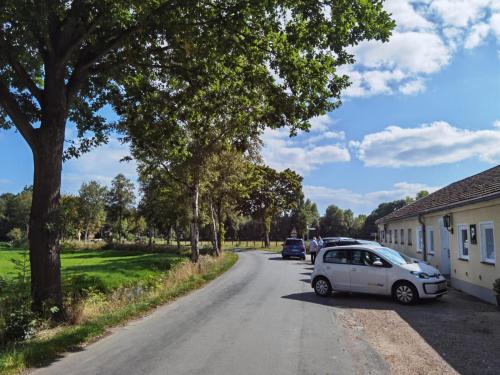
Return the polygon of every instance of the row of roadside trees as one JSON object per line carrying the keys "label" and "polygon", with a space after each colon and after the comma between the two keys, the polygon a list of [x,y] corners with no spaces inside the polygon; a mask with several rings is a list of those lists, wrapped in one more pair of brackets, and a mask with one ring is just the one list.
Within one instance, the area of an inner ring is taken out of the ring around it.
{"label": "row of roadside trees", "polygon": [[[348,49],[363,40],[387,40],[394,24],[379,0],[344,0],[326,3],[312,0],[272,1],[198,1],[134,0],[111,2],[96,0],[44,1],[39,2],[8,0],[0,3],[0,128],[15,127],[32,150],[34,163],[33,197],[29,222],[29,239],[33,309],[40,312],[45,302],[62,308],[60,257],[61,228],[59,224],[61,176],[63,157],[75,157],[108,140],[111,131],[117,129],[125,133],[132,146],[132,154],[139,162],[142,174],[153,174],[177,182],[189,196],[192,258],[197,261],[199,199],[207,165],[213,156],[236,150],[245,152],[265,127],[289,127],[292,133],[308,129],[310,118],[332,110],[340,104],[340,92],[349,85],[348,77],[338,73],[338,68],[354,61]],[[77,127],[79,138],[65,149],[65,131],[69,120]],[[101,108],[113,107],[118,121],[103,118]],[[267,219],[275,210],[248,206],[251,212],[261,212]]]}

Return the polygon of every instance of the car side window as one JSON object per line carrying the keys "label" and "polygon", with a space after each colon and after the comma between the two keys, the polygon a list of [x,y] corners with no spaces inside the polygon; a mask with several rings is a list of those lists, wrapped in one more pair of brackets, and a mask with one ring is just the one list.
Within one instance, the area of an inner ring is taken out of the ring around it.
{"label": "car side window", "polygon": [[375,254],[369,251],[365,251],[365,264],[369,266],[373,266],[374,262],[380,262],[382,263],[384,268],[390,268],[391,266],[389,263],[382,258]]}
{"label": "car side window", "polygon": [[324,263],[346,264],[350,263],[349,262],[349,252],[346,250],[331,250],[327,252],[326,252],[323,259]]}
{"label": "car side window", "polygon": [[363,250],[352,250],[351,253],[351,262],[353,265],[357,265],[368,266],[367,252]]}

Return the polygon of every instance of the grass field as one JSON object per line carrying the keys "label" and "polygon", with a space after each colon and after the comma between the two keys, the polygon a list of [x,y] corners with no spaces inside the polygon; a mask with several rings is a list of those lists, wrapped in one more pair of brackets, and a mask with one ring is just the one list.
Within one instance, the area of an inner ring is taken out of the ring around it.
{"label": "grass field", "polygon": [[[79,283],[78,287],[84,288],[93,287],[103,291],[108,291],[121,286],[133,285],[137,282],[155,278],[181,262],[184,258],[175,254],[167,253],[145,253],[134,251],[112,250],[80,250],[61,254],[61,270],[64,283]],[[8,244],[0,243],[0,275],[7,278],[13,278],[20,270],[13,260],[17,263],[22,262],[26,253],[26,264],[29,268],[29,263],[26,252],[20,249],[11,249]]]}
{"label": "grass field", "polygon": [[[55,327],[49,326],[30,340],[11,343],[0,349],[0,374],[17,374],[29,368],[49,363],[69,348],[75,348],[103,334],[108,328],[148,312],[155,307],[172,300],[202,286],[228,269],[237,261],[238,255],[229,252],[220,257],[201,256],[198,264],[191,263],[186,256],[170,252],[151,253],[138,250],[93,250],[64,251],[61,256],[63,281],[66,292],[72,290],[93,287],[93,291],[73,302],[68,311],[70,317],[64,325]],[[20,270],[12,260],[19,264],[24,259],[25,251],[11,248],[6,243],[0,243],[0,277],[13,278]],[[135,285],[149,284],[148,288],[139,288]]]}

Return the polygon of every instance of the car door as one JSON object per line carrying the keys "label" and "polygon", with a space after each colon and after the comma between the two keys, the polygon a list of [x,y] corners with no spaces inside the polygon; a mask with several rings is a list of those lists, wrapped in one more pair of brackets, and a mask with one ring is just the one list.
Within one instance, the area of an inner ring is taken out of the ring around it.
{"label": "car door", "polygon": [[350,283],[351,291],[355,292],[377,294],[387,294],[388,290],[388,271],[390,264],[371,251],[358,249],[351,250]]}
{"label": "car door", "polygon": [[324,253],[323,258],[323,266],[325,275],[328,277],[331,283],[334,290],[345,291],[350,291],[350,278],[349,274],[350,270],[349,257],[349,250],[340,250],[329,250]]}

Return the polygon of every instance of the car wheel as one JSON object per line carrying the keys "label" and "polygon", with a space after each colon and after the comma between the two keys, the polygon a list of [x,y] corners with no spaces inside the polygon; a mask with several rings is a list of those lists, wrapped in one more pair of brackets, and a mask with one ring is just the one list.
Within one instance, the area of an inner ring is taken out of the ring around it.
{"label": "car wheel", "polygon": [[314,288],[315,292],[318,296],[325,297],[331,294],[332,290],[330,283],[326,278],[322,277],[319,277],[315,279],[314,284]]}
{"label": "car wheel", "polygon": [[415,303],[418,299],[418,292],[414,285],[408,282],[401,282],[394,286],[393,291],[393,296],[396,300],[398,302],[405,305],[409,305]]}

